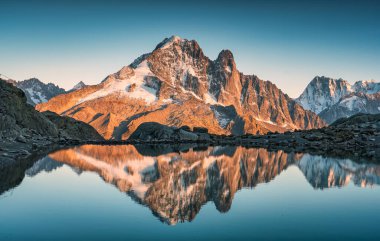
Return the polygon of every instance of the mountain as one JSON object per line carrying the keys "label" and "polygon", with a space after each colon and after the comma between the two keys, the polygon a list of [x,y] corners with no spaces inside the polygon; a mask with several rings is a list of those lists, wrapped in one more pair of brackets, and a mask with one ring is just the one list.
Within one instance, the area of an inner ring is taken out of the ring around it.
{"label": "mountain", "polygon": [[351,93],[351,85],[346,81],[342,79],[334,79],[322,76],[323,77],[316,76],[308,85],[304,91],[296,100],[300,104],[302,105],[304,109],[310,110],[318,114],[325,109],[331,106],[336,103],[344,96]]}
{"label": "mountain", "polygon": [[359,113],[376,114],[380,114],[380,92],[373,94],[365,94],[360,92],[358,93],[352,93],[347,95],[343,97],[335,104],[325,109],[318,115],[323,118],[326,122],[330,124],[334,122],[335,120],[346,117],[349,117],[355,114]]}
{"label": "mountain", "polygon": [[83,82],[81,81],[77,83],[73,88],[69,90],[70,92],[73,91],[78,90],[82,88],[88,86]]}
{"label": "mountain", "polygon": [[46,84],[35,78],[31,78],[26,80],[17,82],[15,80],[13,83],[14,85],[24,91],[25,94],[27,99],[27,103],[28,103],[34,106],[37,104],[45,102],[58,95],[67,92],[62,88],[58,86],[51,83]]}
{"label": "mountain", "polygon": [[98,85],[87,86],[76,91],[54,97],[46,103],[39,104],[36,108],[41,111],[49,110],[62,115],[66,115],[90,124],[94,127],[107,139],[127,139],[141,123],[152,121],[171,126],[207,127],[210,133],[221,134],[265,133],[269,131],[277,131],[281,132],[292,129],[305,129],[323,127],[324,123],[319,117],[310,111],[306,111],[297,103],[270,82],[261,80],[256,75],[245,75],[238,71],[232,53],[227,50],[221,51],[216,60],[211,60],[205,56],[197,42],[173,36],[159,43],[152,52],[142,55],[129,65],[124,67],[119,71],[108,76]]}
{"label": "mountain", "polygon": [[323,118],[327,123],[331,123],[340,118],[347,117],[360,112],[364,113],[375,114],[380,112],[380,101],[378,93],[380,92],[380,83],[372,81],[357,81],[352,85],[345,80],[341,79],[334,79],[322,76],[322,77],[317,76],[310,82],[304,91],[296,100],[304,109],[313,111]]}

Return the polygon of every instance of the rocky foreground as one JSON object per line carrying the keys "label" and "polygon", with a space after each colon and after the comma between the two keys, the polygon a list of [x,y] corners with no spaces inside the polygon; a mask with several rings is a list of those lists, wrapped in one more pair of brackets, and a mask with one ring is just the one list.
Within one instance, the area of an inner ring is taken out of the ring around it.
{"label": "rocky foreground", "polygon": [[35,110],[31,105],[27,104],[27,99],[24,92],[11,84],[0,79],[0,165],[6,165],[5,163],[14,161],[20,158],[25,158],[42,150],[50,150],[54,145],[75,143],[87,141],[100,141],[104,139],[98,134],[94,128],[85,123],[81,122],[69,117],[61,117],[51,112],[47,112],[41,113]]}

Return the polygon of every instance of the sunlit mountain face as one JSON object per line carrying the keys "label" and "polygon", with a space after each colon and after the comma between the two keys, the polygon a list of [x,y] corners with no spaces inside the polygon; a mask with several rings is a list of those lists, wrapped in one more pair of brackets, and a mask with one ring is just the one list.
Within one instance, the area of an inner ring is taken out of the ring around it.
{"label": "sunlit mountain face", "polygon": [[169,150],[166,146],[141,146],[125,145],[111,146],[85,145],[78,147],[57,151],[38,161],[25,172],[29,176],[33,176],[42,171],[50,172],[61,167],[65,164],[71,167],[76,173],[89,172],[97,173],[105,182],[110,183],[129,196],[138,203],[148,207],[162,222],[173,225],[179,222],[192,221],[206,203],[213,202],[217,210],[221,212],[229,212],[236,192],[243,188],[253,188],[262,183],[270,182],[279,174],[290,166],[298,167],[313,188],[320,189],[335,187],[343,187],[351,183],[362,187],[380,184],[380,166],[375,164],[356,163],[347,159],[328,158],[306,154],[300,154],[286,153],[282,151],[271,152],[264,149],[248,149],[241,147],[198,147],[184,146]]}

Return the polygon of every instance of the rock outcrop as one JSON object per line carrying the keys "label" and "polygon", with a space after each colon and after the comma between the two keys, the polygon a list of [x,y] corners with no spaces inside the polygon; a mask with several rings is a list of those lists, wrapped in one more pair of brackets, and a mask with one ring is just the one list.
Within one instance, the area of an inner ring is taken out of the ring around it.
{"label": "rock outcrop", "polygon": [[[74,140],[76,141],[91,140],[103,140],[103,138],[97,133],[95,129],[87,124],[68,117],[62,117],[52,113],[41,113],[35,110],[31,105],[27,104],[27,99],[23,91],[0,79],[0,144],[0,158],[16,158],[17,154],[28,155],[31,150],[56,143],[60,141],[62,142]],[[13,154],[8,153],[12,151]]]}
{"label": "rock outcrop", "polygon": [[45,116],[57,127],[60,132],[61,140],[70,139],[82,140],[95,141],[103,140],[100,134],[91,126],[85,123],[66,116],[60,116],[53,112],[47,111],[42,113]]}

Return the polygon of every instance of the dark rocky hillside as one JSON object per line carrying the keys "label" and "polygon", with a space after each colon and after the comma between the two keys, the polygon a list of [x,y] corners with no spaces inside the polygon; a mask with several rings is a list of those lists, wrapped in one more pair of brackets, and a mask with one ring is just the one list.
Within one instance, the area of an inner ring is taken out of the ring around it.
{"label": "dark rocky hillside", "polygon": [[67,117],[61,117],[52,113],[41,113],[35,110],[31,105],[27,104],[27,99],[24,92],[11,84],[0,79],[0,144],[0,159],[9,158],[14,158],[18,155],[28,155],[30,151],[59,142],[81,141],[88,140],[100,140],[104,139],[96,132],[96,130],[87,124]]}

